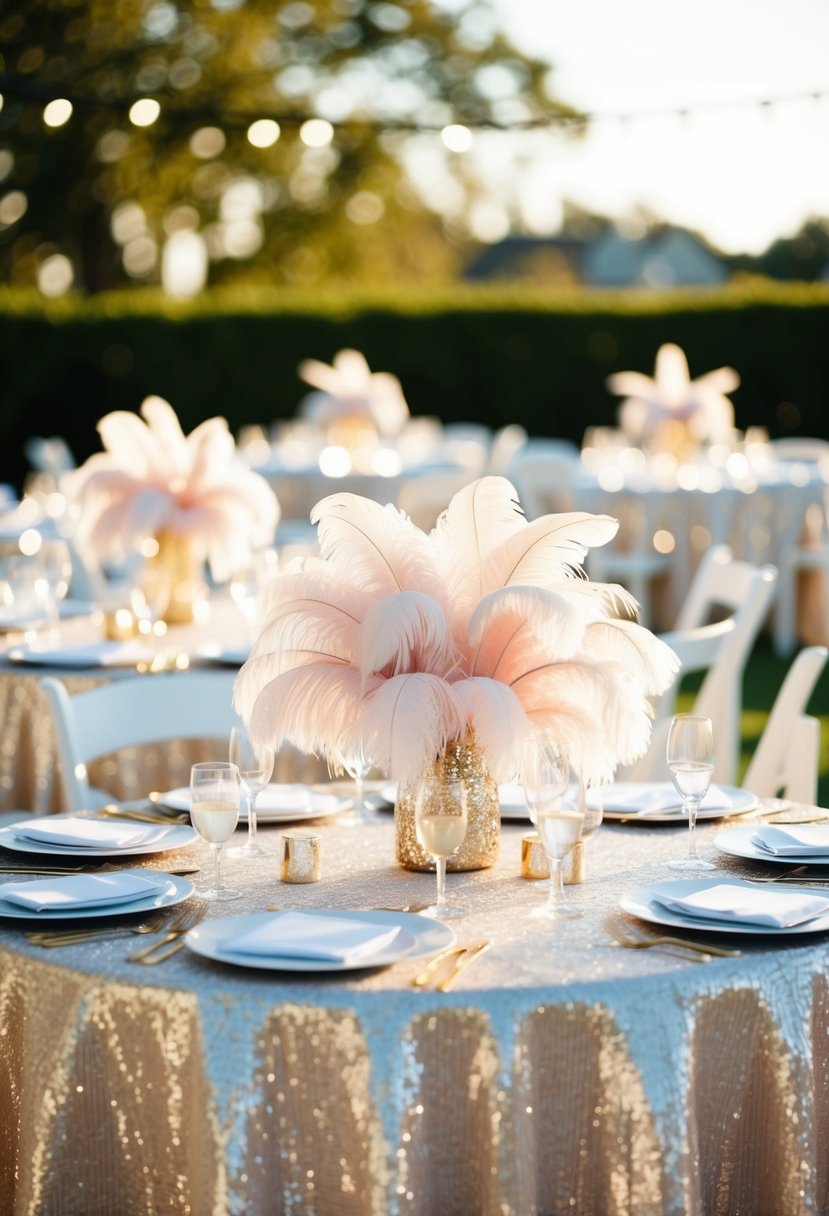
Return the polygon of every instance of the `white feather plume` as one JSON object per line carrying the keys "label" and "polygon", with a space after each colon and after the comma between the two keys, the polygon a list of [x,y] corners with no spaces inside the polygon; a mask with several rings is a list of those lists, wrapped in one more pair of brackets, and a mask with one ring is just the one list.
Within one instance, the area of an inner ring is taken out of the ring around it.
{"label": "white feather plume", "polygon": [[679,661],[675,652],[661,640],[634,622],[619,620],[592,621],[585,630],[581,653],[589,660],[615,664],[640,685],[646,694],[653,695],[663,692],[671,685],[679,669]]}
{"label": "white feather plume", "polygon": [[433,597],[414,591],[405,591],[382,598],[367,611],[356,633],[355,661],[364,677],[376,671],[388,675],[397,675],[407,671],[428,671],[441,676],[447,676],[456,664],[457,654],[444,612]]}
{"label": "white feather plume", "polygon": [[486,757],[487,766],[495,779],[503,782],[515,780],[519,772],[518,759],[531,726],[519,699],[509,687],[498,680],[481,677],[473,677],[458,681],[452,685],[454,695],[465,718],[475,731],[476,739]]}
{"label": "white feather plume", "polygon": [[382,681],[371,695],[367,696],[362,720],[364,746],[375,762],[403,783],[415,780],[429,763],[436,759],[447,743],[463,734],[465,724],[463,715],[453,694],[453,687],[437,676],[427,673],[408,673]]}
{"label": "white feather plume", "polygon": [[492,592],[481,600],[472,614],[469,624],[469,641],[476,646],[488,635],[489,650],[496,646],[498,635],[506,630],[505,643],[512,635],[514,621],[525,621],[527,628],[548,651],[563,659],[571,657],[579,646],[589,619],[582,605],[569,597],[565,592],[534,586],[511,585]]}
{"label": "white feather plume", "polygon": [[483,594],[481,569],[484,559],[493,548],[525,528],[526,521],[519,504],[517,491],[505,477],[487,476],[472,483],[458,492],[438,520],[432,536],[438,560],[445,573],[448,594],[451,601],[477,602]]}
{"label": "white feather plume", "polygon": [[588,550],[612,539],[618,529],[618,520],[579,512],[543,516],[526,524],[521,531],[501,543],[486,556],[482,569],[482,594],[510,584],[530,583],[540,586],[548,586],[571,573],[573,568],[580,566]]}
{"label": "white feather plume", "polygon": [[341,493],[324,498],[311,512],[311,522],[317,524],[321,558],[333,569],[368,592],[383,595],[405,590],[433,591],[435,583],[434,562],[427,538],[404,514],[391,505],[385,506],[353,494]]}

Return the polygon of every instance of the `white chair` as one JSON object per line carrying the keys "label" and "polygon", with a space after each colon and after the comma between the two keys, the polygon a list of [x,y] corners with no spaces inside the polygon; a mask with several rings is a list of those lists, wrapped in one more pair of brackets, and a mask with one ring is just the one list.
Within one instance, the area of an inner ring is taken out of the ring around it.
{"label": "white chair", "polygon": [[[695,700],[692,712],[712,719],[715,743],[715,781],[727,784],[736,783],[739,760],[743,670],[768,612],[776,584],[776,568],[769,566],[759,567],[734,559],[726,546],[718,546],[708,552],[699,567],[674,630],[660,637],[679,654],[682,676],[702,670],[706,673]],[[629,780],[656,780],[665,778],[665,746],[670,720],[675,711],[679,679],[657,700],[651,742],[646,755],[620,775]],[[726,611],[724,619],[710,622],[712,611]]]}
{"label": "white chair", "polygon": [[777,694],[765,727],[742,781],[743,787],[763,798],[782,796],[798,802],[815,804],[817,796],[821,727],[819,720],[805,713],[808,701],[829,657],[829,649],[814,645],[801,651],[791,665]]}
{"label": "white chair", "polygon": [[504,426],[495,432],[493,437],[488,460],[487,472],[492,475],[506,475],[507,470],[528,442],[528,437],[525,428],[516,422]]}
{"label": "white chair", "polygon": [[653,585],[656,580],[668,576],[675,559],[673,554],[657,552],[652,545],[657,526],[658,500],[650,493],[616,495],[610,500],[600,491],[590,497],[580,496],[579,506],[596,513],[609,514],[619,517],[622,524],[619,535],[608,544],[590,550],[585,567],[592,581],[622,584],[635,598],[639,606],[637,618],[642,625],[652,628],[653,616]]}
{"label": "white chair", "polygon": [[451,499],[470,482],[470,476],[464,472],[435,472],[429,473],[413,474],[402,481],[398,490],[397,505],[422,530],[428,532],[434,527],[438,517],[448,506]]}
{"label": "white chair", "polygon": [[822,613],[829,612],[829,440],[793,437],[771,441],[770,446],[775,459],[805,466],[809,478],[825,483],[818,493],[819,502],[813,502],[805,512],[792,509],[781,530],[779,546],[779,576],[778,596],[773,628],[773,644],[776,655],[785,656],[795,650],[798,640],[798,577],[800,573],[815,572],[821,576]]}
{"label": "white chair", "polygon": [[231,726],[240,721],[232,707],[232,692],[236,671],[225,671],[158,674],[118,679],[72,696],[61,681],[47,676],[41,681],[48,698],[54,722],[64,806],[71,812],[112,801],[112,797],[88,785],[87,762],[128,747],[177,739],[222,739],[221,756],[225,758]]}

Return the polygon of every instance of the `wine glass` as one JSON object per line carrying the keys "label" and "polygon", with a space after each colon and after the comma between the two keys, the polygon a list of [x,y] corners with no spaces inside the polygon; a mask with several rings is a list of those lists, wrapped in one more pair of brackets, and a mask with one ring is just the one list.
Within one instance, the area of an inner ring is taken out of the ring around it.
{"label": "wine glass", "polygon": [[155,651],[157,639],[167,631],[162,619],[168,607],[172,589],[172,581],[170,571],[163,563],[148,560],[143,562],[137,573],[134,584],[130,591],[130,606],[136,619],[139,633],[151,642],[151,648]]}
{"label": "wine glass", "polygon": [[251,554],[246,562],[234,570],[231,576],[229,587],[231,597],[245,620],[248,642],[255,639],[259,623],[262,592],[278,570],[278,558],[275,550],[264,550]]}
{"label": "wine glass", "polygon": [[274,762],[274,751],[271,746],[254,742],[244,726],[233,726],[230,733],[229,760],[238,767],[241,787],[246,795],[248,816],[248,835],[244,845],[233,850],[234,854],[248,857],[268,855],[269,851],[257,842],[256,799],[261,790],[267,786],[272,773]]}
{"label": "wine glass", "polygon": [[581,915],[578,911],[567,907],[564,898],[562,863],[573,846],[582,836],[585,819],[585,804],[579,796],[569,806],[565,797],[569,781],[569,763],[559,747],[549,738],[543,736],[533,740],[527,751],[524,767],[524,788],[530,817],[536,828],[549,865],[550,877],[547,902],[532,911],[532,916],[550,919],[571,919]]}
{"label": "wine glass", "polygon": [[437,880],[437,892],[436,903],[423,911],[423,915],[442,920],[464,914],[465,909],[447,903],[445,890],[446,863],[448,858],[459,849],[466,835],[468,819],[466,786],[463,781],[450,781],[434,776],[426,776],[417,781],[414,796],[416,837],[421,846],[435,861]]}
{"label": "wine glass", "polygon": [[355,825],[372,822],[372,817],[365,804],[364,791],[365,778],[371,767],[371,762],[367,756],[362,739],[347,734],[340,741],[339,752],[341,765],[354,783],[355,791],[352,814],[347,818],[339,821],[344,824]]}
{"label": "wine glass", "polygon": [[695,833],[696,820],[700,804],[708,791],[712,779],[714,764],[713,724],[709,718],[690,715],[676,715],[671,722],[667,739],[666,756],[673,783],[682,800],[684,814],[689,818],[689,850],[686,858],[667,862],[674,869],[697,872],[716,868],[713,864],[702,859],[697,852]]}
{"label": "wine glass", "polygon": [[190,783],[191,795],[191,823],[198,833],[209,844],[214,856],[214,880],[213,885],[199,892],[200,897],[214,902],[233,900],[241,897],[241,892],[224,887],[221,872],[221,860],[222,846],[233,832],[238,821],[240,781],[237,765],[226,762],[201,762],[192,766]]}

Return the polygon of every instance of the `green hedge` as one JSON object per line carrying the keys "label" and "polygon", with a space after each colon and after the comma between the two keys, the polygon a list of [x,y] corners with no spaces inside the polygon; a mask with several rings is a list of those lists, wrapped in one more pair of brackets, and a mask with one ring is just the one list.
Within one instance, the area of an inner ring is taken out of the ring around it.
{"label": "green hedge", "polygon": [[147,393],[158,392],[173,403],[187,430],[207,416],[223,414],[233,426],[290,417],[307,388],[295,374],[302,357],[329,358],[343,346],[362,349],[373,368],[398,374],[413,413],[438,415],[445,421],[522,422],[532,434],[580,439],[586,424],[613,424],[617,401],[603,385],[609,372],[631,368],[651,372],[658,345],[673,340],[685,348],[693,377],[728,363],[739,371],[743,382],[734,396],[738,425],[763,424],[774,434],[789,432],[829,437],[829,285],[788,285],[755,281],[710,292],[620,293],[460,287],[423,294],[335,292],[211,293],[195,303],[176,306],[150,291],[51,302],[9,289],[0,291],[0,477],[19,485],[25,470],[22,444],[29,435],[64,435],[79,460],[100,447],[94,424],[102,414],[116,408],[135,409]]}

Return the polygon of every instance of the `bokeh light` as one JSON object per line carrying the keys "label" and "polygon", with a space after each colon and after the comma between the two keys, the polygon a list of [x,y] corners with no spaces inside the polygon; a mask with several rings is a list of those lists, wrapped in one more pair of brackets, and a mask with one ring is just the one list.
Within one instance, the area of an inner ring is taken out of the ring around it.
{"label": "bokeh light", "polygon": [[153,125],[159,117],[161,108],[159,103],[154,99],[145,97],[134,102],[129,111],[129,118],[133,125],[143,128]]}
{"label": "bokeh light", "polygon": [[55,128],[63,126],[70,118],[73,112],[73,107],[70,100],[63,98],[51,100],[44,109],[43,116],[43,121],[48,127]]}

